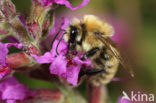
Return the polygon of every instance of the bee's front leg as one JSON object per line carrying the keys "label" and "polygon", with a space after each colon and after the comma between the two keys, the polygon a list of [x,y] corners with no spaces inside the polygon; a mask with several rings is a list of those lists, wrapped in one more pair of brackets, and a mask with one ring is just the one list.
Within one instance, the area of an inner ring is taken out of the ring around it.
{"label": "bee's front leg", "polygon": [[81,60],[84,60],[94,55],[99,49],[100,48],[96,47],[92,49],[85,53],[83,57],[82,56]]}

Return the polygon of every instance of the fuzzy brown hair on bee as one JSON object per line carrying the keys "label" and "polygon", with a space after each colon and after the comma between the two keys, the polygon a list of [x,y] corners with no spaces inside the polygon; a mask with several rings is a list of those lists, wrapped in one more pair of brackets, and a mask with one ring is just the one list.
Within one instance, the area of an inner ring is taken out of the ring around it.
{"label": "fuzzy brown hair on bee", "polygon": [[[84,60],[88,58],[91,60],[94,67],[95,68],[89,69],[81,69],[80,74],[80,76],[87,75],[89,75],[89,83],[90,81],[93,85],[97,86],[101,84],[105,84],[109,83],[114,76],[116,74],[119,62],[119,59],[114,55],[119,55],[119,53],[115,46],[115,45],[111,39],[109,37],[113,35],[114,31],[112,26],[106,22],[93,15],[85,15],[81,20],[74,18],[69,26],[67,27],[64,38],[68,43],[69,50],[73,51],[71,50],[81,51],[85,53],[83,57],[80,59]],[[104,41],[102,41],[99,37],[104,39]],[[111,45],[106,45],[109,44]]]}

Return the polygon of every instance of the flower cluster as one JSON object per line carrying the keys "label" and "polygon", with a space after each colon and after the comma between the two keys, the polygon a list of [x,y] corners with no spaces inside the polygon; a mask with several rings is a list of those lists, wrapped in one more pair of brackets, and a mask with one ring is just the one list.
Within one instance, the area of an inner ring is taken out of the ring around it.
{"label": "flower cluster", "polygon": [[[4,43],[0,42],[0,101],[10,103],[23,102],[36,96],[36,93],[27,88],[26,86],[20,83],[13,77],[13,73],[17,71],[15,70],[20,68],[16,67],[12,67],[12,63],[14,63],[13,59],[16,59],[9,56],[15,56],[15,54],[13,55],[9,55],[8,57],[10,47],[13,46],[19,49],[23,48],[20,53],[16,53],[24,56],[22,60],[26,60],[27,61],[24,65],[22,61],[19,61],[22,59],[17,58],[17,65],[21,63],[20,70],[23,70],[21,66],[30,68],[29,67],[46,63],[50,63],[51,64],[49,68],[50,74],[58,75],[58,76],[66,79],[67,81],[75,86],[78,84],[78,80],[80,69],[82,65],[88,66],[91,65],[91,61],[87,60],[83,61],[79,59],[82,55],[81,56],[78,52],[78,55],[66,56],[67,50],[68,52],[67,43],[63,41],[61,41],[59,46],[58,48],[59,56],[56,52],[56,47],[59,41],[58,39],[55,40],[52,46],[51,51],[47,52],[44,52],[44,55],[40,56],[40,52],[43,52],[38,45],[42,46],[37,42],[41,40],[43,31],[41,26],[43,26],[43,24],[48,24],[44,27],[52,36],[56,35],[59,30],[62,29],[64,30],[65,28],[69,23],[68,19],[63,17],[62,21],[55,19],[54,23],[52,19],[50,18],[54,16],[52,13],[50,17],[49,15],[52,5],[55,4],[64,5],[72,10],[75,10],[85,6],[89,3],[89,0],[83,0],[81,4],[75,7],[73,7],[71,3],[67,0],[32,0],[34,4],[32,7],[33,15],[30,14],[29,20],[26,19],[28,18],[23,19],[16,15],[17,14],[15,8],[14,4],[10,1],[1,0],[0,3],[0,21],[3,19],[2,21],[7,22],[9,26],[7,29],[4,24],[0,22],[0,29],[2,28],[8,30],[6,33],[0,32],[0,40],[5,39],[9,42],[10,42],[9,38],[4,38],[8,36],[6,36],[2,38],[1,39],[2,35],[10,35],[16,38],[20,43]],[[54,24],[53,26],[51,30],[50,31],[51,24]],[[43,10],[43,13],[39,12],[39,10]],[[38,36],[38,38],[33,38],[33,36]],[[34,58],[36,61],[38,62],[34,62]],[[11,31],[12,35],[8,33],[10,33]],[[30,62],[30,65],[27,64]],[[33,52],[31,51],[35,51],[35,53]],[[13,6],[13,11],[12,9]]]}
{"label": "flower cluster", "polygon": [[53,74],[66,78],[68,82],[74,85],[77,85],[78,77],[80,71],[81,65],[86,65],[86,66],[91,64],[91,61],[89,60],[81,61],[77,55],[75,57],[71,58],[66,58],[66,56],[65,55],[68,49],[67,47],[67,43],[63,41],[60,42],[58,49],[59,55],[57,55],[56,51],[57,43],[58,45],[58,40],[55,40],[55,41],[50,52],[46,52],[43,56],[32,55],[34,54],[30,55],[35,58],[38,63],[51,63],[50,67],[49,70],[50,68],[50,73]]}

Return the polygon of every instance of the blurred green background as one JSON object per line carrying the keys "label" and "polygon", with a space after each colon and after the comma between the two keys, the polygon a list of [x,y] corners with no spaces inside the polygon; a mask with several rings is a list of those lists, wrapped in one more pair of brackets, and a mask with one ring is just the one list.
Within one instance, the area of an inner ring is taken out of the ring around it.
{"label": "blurred green background", "polygon": [[[59,16],[67,16],[67,17],[72,15],[72,17],[77,16],[81,16],[84,14],[93,14],[102,17],[107,18],[110,23],[115,21],[117,25],[120,21],[124,22],[126,29],[124,35],[120,35],[120,31],[121,33],[125,28],[120,27],[116,27],[120,29],[118,33],[119,37],[118,38],[122,36],[126,39],[123,43],[121,40],[122,44],[122,47],[125,52],[131,61],[131,63],[135,72],[135,77],[132,79],[126,81],[112,82],[108,85],[109,97],[113,103],[117,100],[118,97],[122,95],[123,90],[127,92],[132,91],[139,91],[147,93],[151,93],[156,94],[156,0],[90,0],[90,3],[85,7],[75,11],[72,11],[67,8],[63,7],[65,6],[60,6],[57,10],[56,14]],[[16,76],[21,78],[19,80],[23,83],[27,84],[30,88],[34,88],[38,87],[39,88],[44,87],[51,88],[55,88],[55,86],[51,83],[33,79],[30,79],[21,75],[20,76],[17,72]],[[30,9],[31,1],[29,0],[12,0],[16,5],[17,6],[17,10],[22,13],[28,13]],[[129,78],[130,77],[128,73],[120,66],[119,70],[117,74],[117,77],[125,78]],[[77,5],[82,1],[78,0],[71,0],[71,1],[73,5]],[[80,85],[80,90],[86,89],[85,88],[83,84],[81,87]],[[127,36],[128,38],[125,37]]]}

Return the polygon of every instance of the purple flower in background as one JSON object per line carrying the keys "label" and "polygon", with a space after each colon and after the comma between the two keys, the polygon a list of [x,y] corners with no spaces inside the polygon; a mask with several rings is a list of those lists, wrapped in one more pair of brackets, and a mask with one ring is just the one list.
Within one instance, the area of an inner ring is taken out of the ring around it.
{"label": "purple flower in background", "polygon": [[[50,35],[54,36],[61,30],[65,30],[66,28],[69,24],[69,20],[68,19],[63,17],[64,18],[58,19],[54,18],[54,25],[51,30]],[[60,35],[63,33],[61,32],[59,35]]]}
{"label": "purple flower in background", "polygon": [[44,6],[48,6],[54,4],[54,3],[62,5],[65,5],[66,7],[72,9],[70,10],[75,10],[85,6],[89,3],[90,0],[83,0],[81,4],[79,6],[73,7],[71,3],[67,0],[42,0],[40,1],[44,3]]}
{"label": "purple flower in background", "polygon": [[115,33],[114,34],[111,38],[111,39],[121,47],[127,46],[127,44],[130,40],[131,41],[132,36],[132,32],[130,31],[132,31],[128,24],[124,21],[119,19],[116,17],[117,18],[111,17],[108,19],[110,23],[111,23],[114,28]]}
{"label": "purple flower in background", "polygon": [[127,93],[123,91],[122,94],[123,92],[123,96],[119,97],[118,102],[119,103],[132,103]]}
{"label": "purple flower in background", "polygon": [[59,17],[54,17],[54,18],[53,22],[54,20],[53,26],[46,40],[44,41],[46,49],[47,48],[48,48],[52,45],[48,45],[51,44],[52,40],[52,38],[54,38],[55,37],[57,33],[59,33],[57,37],[55,38],[58,39],[63,35],[63,31],[67,29],[66,28],[69,24],[69,20],[68,19],[64,17],[58,18]]}
{"label": "purple flower in background", "polygon": [[127,99],[126,99],[122,97],[119,98],[117,103],[133,103]]}
{"label": "purple flower in background", "polygon": [[78,77],[78,75],[80,71],[81,65],[90,65],[91,63],[92,62],[88,60],[82,61],[80,60],[78,56],[72,57],[74,58],[69,58],[67,59],[65,55],[68,49],[67,48],[67,43],[63,41],[60,42],[60,44],[58,48],[59,55],[56,54],[56,47],[58,43],[58,40],[55,40],[55,41],[52,48],[50,52],[46,52],[43,56],[32,55],[34,54],[30,55],[35,58],[38,63],[51,63],[51,64],[49,68],[50,69],[50,73],[53,74],[58,75],[58,76],[66,78],[68,82],[74,85],[77,85]]}
{"label": "purple flower in background", "polygon": [[9,77],[7,78],[3,79],[5,80],[0,81],[0,101],[2,101],[2,100],[7,102],[8,103],[16,103],[16,100],[22,101],[28,99],[33,98],[31,97],[35,96],[35,92],[30,90],[31,89],[28,89],[25,85],[21,84],[13,77]]}

